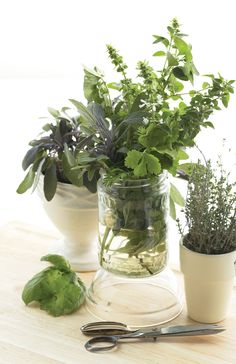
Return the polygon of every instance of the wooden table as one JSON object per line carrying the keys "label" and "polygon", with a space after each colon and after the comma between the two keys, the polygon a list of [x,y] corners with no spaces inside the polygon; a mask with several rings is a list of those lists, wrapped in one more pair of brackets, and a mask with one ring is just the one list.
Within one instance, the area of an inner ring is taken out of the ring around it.
{"label": "wooden table", "polygon": [[[48,246],[56,237],[45,232],[39,231],[32,227],[19,223],[11,223],[1,229],[0,236],[0,364],[82,364],[99,363],[106,364],[111,363],[130,364],[134,363],[149,364],[236,364],[236,287],[234,287],[232,309],[224,323],[227,329],[224,333],[214,336],[210,336],[190,338],[168,338],[155,341],[121,343],[116,351],[103,354],[93,354],[86,351],[83,346],[87,338],[80,333],[80,326],[95,319],[87,311],[85,306],[72,315],[56,318],[50,316],[36,307],[26,307],[21,300],[21,294],[24,284],[37,272],[44,268],[45,264],[40,261],[40,257],[48,253]],[[180,324],[191,323],[184,312],[170,324]],[[90,282],[94,273],[79,274],[86,284]]]}

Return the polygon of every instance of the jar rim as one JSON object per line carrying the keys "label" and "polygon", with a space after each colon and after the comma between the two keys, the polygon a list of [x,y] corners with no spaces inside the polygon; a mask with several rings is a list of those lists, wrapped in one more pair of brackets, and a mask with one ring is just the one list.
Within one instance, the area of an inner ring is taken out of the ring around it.
{"label": "jar rim", "polygon": [[[147,178],[127,179],[114,182],[112,185],[106,187],[110,188],[109,187],[111,188],[112,186],[118,188],[137,188],[150,186],[153,182],[160,182],[160,183],[167,179],[168,179],[168,174],[166,170],[163,170],[161,174]],[[104,185],[103,181],[104,177],[105,174],[104,173],[98,181],[98,185]]]}

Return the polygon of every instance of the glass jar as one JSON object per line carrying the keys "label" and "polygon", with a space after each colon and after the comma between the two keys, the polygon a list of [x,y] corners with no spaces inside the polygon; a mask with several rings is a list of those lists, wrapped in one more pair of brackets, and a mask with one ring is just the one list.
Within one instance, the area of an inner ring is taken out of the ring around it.
{"label": "glass jar", "polygon": [[182,309],[182,299],[180,290],[173,273],[167,264],[168,257],[167,240],[167,229],[169,193],[168,175],[164,173],[157,177],[150,179],[124,181],[108,186],[104,183],[104,179],[99,180],[98,185],[99,219],[99,261],[101,267],[96,274],[87,292],[87,309],[98,319],[124,322],[132,327],[147,326],[164,323],[178,316]]}
{"label": "glass jar", "polygon": [[168,202],[168,182],[166,174],[165,173],[153,179],[131,180],[116,183],[111,186],[106,186],[102,178],[98,183],[99,226],[99,258],[100,266],[111,273],[128,277],[147,277],[158,273],[165,268],[167,260],[167,224]]}

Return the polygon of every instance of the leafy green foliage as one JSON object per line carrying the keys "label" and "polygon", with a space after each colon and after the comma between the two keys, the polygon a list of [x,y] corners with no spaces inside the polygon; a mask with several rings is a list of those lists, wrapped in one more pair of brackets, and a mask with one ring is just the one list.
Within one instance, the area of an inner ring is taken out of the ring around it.
{"label": "leafy green foliage", "polygon": [[220,74],[216,76],[210,74],[204,76],[208,79],[202,83],[202,89],[189,89],[189,85],[193,85],[195,77],[199,75],[193,60],[192,46],[186,40],[186,36],[181,30],[177,20],[173,19],[168,27],[166,35],[153,35],[155,48],[154,57],[157,64],[157,70],[146,61],[137,62],[137,77],[133,80],[128,76],[129,69],[120,53],[111,45],[107,45],[108,55],[120,78],[118,82],[106,82],[103,74],[96,66],[92,69],[84,68],[84,82],[83,87],[86,104],[74,99],[69,100],[76,109],[77,116],[72,118],[68,115],[66,107],[60,111],[49,108],[50,113],[54,119],[54,123],[46,124],[43,129],[45,134],[38,139],[31,142],[31,149],[27,152],[22,165],[24,171],[33,166],[26,178],[18,188],[18,192],[22,193],[33,185],[34,190],[41,174],[45,175],[44,182],[45,197],[49,200],[53,198],[56,188],[56,179],[63,182],[72,183],[78,186],[85,185],[90,191],[96,191],[96,184],[101,170],[106,176],[106,181],[111,184],[119,179],[146,178],[152,178],[166,170],[174,176],[180,171],[181,155],[186,148],[194,146],[196,137],[202,128],[215,127],[209,119],[213,112],[219,110],[223,107],[228,107],[230,96],[234,91],[233,86],[234,80],[227,81]]}
{"label": "leafy green foliage", "polygon": [[184,239],[183,241],[185,246],[194,251],[206,254],[221,254],[230,252],[236,249],[236,183],[231,183],[229,179],[230,175],[224,170],[219,160],[217,170],[213,168],[209,160],[204,168],[201,164],[197,164],[192,170],[188,185],[188,193],[184,210],[186,220],[188,228],[188,233],[184,236],[184,232],[179,223],[179,229]]}
{"label": "leafy green foliage", "polygon": [[46,124],[43,128],[43,132],[38,139],[32,140],[30,143],[31,148],[27,152],[22,162],[23,171],[29,169],[24,179],[19,186],[17,190],[18,193],[23,193],[32,187],[33,192],[35,190],[41,176],[43,176],[43,186],[45,198],[49,201],[55,196],[58,181],[65,183],[72,183],[78,186],[86,185],[90,190],[95,188],[90,187],[91,183],[96,186],[98,176],[87,186],[86,181],[86,170],[79,173],[71,168],[77,165],[75,154],[76,155],[87,147],[93,142],[91,137],[81,131],[78,116],[72,118],[66,113],[67,107],[59,111],[52,108],[48,108],[49,113],[53,118],[53,122]]}
{"label": "leafy green foliage", "polygon": [[22,298],[25,304],[27,305],[34,301],[39,303],[41,309],[46,311],[53,316],[58,316],[72,313],[80,307],[84,301],[85,297],[85,287],[82,281],[77,277],[75,272],[71,270],[70,264],[62,256],[56,255],[48,255],[41,258],[42,261],[47,261],[53,264],[53,266],[47,268],[35,275],[25,286],[22,294]]}

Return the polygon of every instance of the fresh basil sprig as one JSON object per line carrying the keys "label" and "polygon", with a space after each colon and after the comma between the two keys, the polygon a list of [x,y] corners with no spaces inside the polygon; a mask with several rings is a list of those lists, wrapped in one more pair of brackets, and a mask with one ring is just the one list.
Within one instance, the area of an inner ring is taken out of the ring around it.
{"label": "fresh basil sprig", "polygon": [[69,314],[78,309],[82,304],[84,302],[86,289],[84,284],[77,276],[75,272],[71,268],[69,262],[59,255],[46,255],[41,258],[41,261],[47,261],[53,264],[53,265],[36,274],[25,286],[22,294],[22,298],[25,304],[27,305],[34,301],[38,302],[41,309],[46,311],[53,316],[57,316]]}

